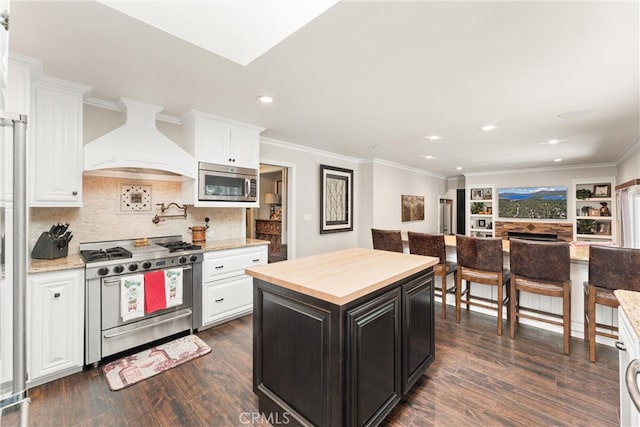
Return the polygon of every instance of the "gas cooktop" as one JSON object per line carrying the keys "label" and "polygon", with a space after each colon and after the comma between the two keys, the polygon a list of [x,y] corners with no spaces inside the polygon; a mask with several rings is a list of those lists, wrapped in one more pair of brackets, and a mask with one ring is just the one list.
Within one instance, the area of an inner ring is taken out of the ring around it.
{"label": "gas cooktop", "polygon": [[[180,236],[166,236],[146,239],[133,239],[112,241],[80,243],[80,254],[86,263],[99,263],[104,264],[117,263],[120,261],[136,261],[161,258],[168,256],[176,256],[180,254],[188,254],[201,252],[201,246],[182,241]],[[136,243],[144,240],[146,244],[136,247]]]}

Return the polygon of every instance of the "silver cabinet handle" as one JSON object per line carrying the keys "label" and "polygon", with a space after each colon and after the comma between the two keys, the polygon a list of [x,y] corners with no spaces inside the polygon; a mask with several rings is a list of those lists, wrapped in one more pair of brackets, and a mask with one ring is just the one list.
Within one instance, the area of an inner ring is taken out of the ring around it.
{"label": "silver cabinet handle", "polygon": [[633,359],[627,367],[625,381],[626,385],[629,395],[637,410],[640,411],[640,390],[638,389],[638,385],[637,376],[640,372],[640,359]]}

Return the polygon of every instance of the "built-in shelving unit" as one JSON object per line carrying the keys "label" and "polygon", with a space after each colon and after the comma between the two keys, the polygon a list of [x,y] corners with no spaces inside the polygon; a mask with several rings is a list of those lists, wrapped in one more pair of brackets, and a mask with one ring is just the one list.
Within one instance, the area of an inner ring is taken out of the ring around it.
{"label": "built-in shelving unit", "polygon": [[495,194],[495,190],[494,185],[475,185],[467,188],[467,193],[469,198],[468,205],[468,219],[467,223],[469,224],[468,235],[480,237],[494,237]]}
{"label": "built-in shelving unit", "polygon": [[611,177],[601,178],[573,180],[573,195],[575,203],[574,240],[581,241],[615,241],[616,232],[615,209],[615,199],[612,192],[615,185],[615,179]]}

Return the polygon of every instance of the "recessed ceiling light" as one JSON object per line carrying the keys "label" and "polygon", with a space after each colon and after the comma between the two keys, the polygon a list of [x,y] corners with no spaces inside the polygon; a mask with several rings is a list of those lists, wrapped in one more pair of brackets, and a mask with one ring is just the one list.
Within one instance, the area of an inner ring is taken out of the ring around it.
{"label": "recessed ceiling light", "polygon": [[486,125],[479,128],[483,131],[489,131],[493,130],[497,128],[497,126],[493,125]]}
{"label": "recessed ceiling light", "polygon": [[548,140],[546,143],[550,145],[558,144],[561,141],[557,139],[550,139],[552,140]]}
{"label": "recessed ceiling light", "polygon": [[273,98],[271,96],[265,95],[261,95],[256,98],[262,103],[269,104],[273,102]]}
{"label": "recessed ceiling light", "polygon": [[552,161],[557,162],[562,162],[563,159],[561,158],[556,158]]}
{"label": "recessed ceiling light", "polygon": [[460,166],[456,167],[456,170],[462,170],[462,167],[458,167]]}
{"label": "recessed ceiling light", "polygon": [[419,157],[421,157],[427,159],[434,159],[438,158],[432,155],[423,155]]}
{"label": "recessed ceiling light", "polygon": [[589,115],[593,113],[595,111],[591,109],[581,109],[579,110],[575,110],[562,113],[558,114],[556,118],[563,119],[572,119],[581,118]]}
{"label": "recessed ceiling light", "polygon": [[438,135],[428,135],[430,136],[426,136],[423,138],[433,141],[442,139],[442,137]]}

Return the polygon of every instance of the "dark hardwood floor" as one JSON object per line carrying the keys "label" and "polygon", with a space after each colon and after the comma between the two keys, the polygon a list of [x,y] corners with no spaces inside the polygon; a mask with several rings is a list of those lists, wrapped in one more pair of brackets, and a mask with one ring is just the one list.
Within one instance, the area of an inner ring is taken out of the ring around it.
{"label": "dark hardwood floor", "polygon": [[[580,339],[571,339],[571,356],[562,355],[562,336],[523,325],[519,327],[515,340],[511,340],[507,329],[502,337],[495,335],[495,317],[463,311],[461,324],[455,323],[453,310],[448,310],[447,320],[436,316],[436,361],[386,419],[385,426],[538,426],[542,425],[565,426],[614,426],[619,424],[618,369],[617,349],[598,344],[598,362],[588,362],[588,346]],[[239,426],[251,424],[251,418],[257,409],[257,400],[252,391],[252,317],[248,316],[197,334],[213,348],[210,354],[120,391],[110,391],[100,368],[88,370],[30,390],[29,425],[36,426]],[[1,421],[3,426],[17,426],[17,412],[8,410]]]}

